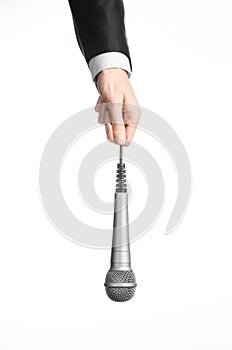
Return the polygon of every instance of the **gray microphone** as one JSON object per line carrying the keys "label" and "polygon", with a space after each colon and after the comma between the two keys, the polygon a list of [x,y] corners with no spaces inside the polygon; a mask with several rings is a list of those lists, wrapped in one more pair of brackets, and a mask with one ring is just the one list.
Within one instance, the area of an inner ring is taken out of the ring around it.
{"label": "gray microphone", "polygon": [[125,165],[123,162],[123,146],[120,146],[120,161],[117,165],[117,169],[116,190],[114,200],[114,211],[113,232],[111,256],[111,266],[106,276],[104,285],[105,287],[106,293],[111,300],[118,302],[124,302],[129,300],[134,296],[137,285],[135,275],[131,268],[130,246],[129,239],[129,230],[128,207],[128,197],[126,179],[126,172]]}

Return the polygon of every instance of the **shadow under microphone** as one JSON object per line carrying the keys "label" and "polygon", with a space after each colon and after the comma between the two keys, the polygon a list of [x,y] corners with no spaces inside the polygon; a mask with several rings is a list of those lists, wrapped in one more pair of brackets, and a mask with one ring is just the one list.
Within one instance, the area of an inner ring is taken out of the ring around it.
{"label": "shadow under microphone", "polygon": [[131,267],[130,245],[129,240],[129,228],[128,205],[128,197],[126,179],[126,172],[125,165],[123,162],[123,146],[120,146],[120,161],[117,165],[117,170],[116,189],[114,199],[114,211],[113,232],[111,256],[111,266],[106,276],[104,285],[107,294],[110,299],[117,302],[124,302],[129,300],[134,296],[137,285],[135,275]]}

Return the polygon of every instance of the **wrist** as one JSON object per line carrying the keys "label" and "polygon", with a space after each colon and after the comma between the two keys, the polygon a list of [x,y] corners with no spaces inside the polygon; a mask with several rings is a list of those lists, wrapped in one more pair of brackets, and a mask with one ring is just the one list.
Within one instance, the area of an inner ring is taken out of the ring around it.
{"label": "wrist", "polygon": [[125,70],[127,74],[130,79],[131,71],[131,69],[129,59],[126,55],[120,52],[106,52],[93,57],[89,62],[89,67],[92,77],[93,80],[96,84],[96,78],[98,74],[104,70],[112,68]]}
{"label": "wrist", "polygon": [[112,68],[107,68],[98,73],[97,77],[96,77],[98,80],[98,77],[108,77],[108,76],[112,77],[116,76],[120,76],[128,78],[128,76],[127,71],[121,68],[111,67]]}

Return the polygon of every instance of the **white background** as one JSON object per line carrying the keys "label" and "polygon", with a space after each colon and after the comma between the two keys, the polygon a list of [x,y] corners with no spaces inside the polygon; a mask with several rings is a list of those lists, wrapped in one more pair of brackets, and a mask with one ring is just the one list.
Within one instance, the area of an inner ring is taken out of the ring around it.
{"label": "white background", "polygon": [[[175,232],[168,236],[163,234],[170,211],[169,200],[156,226],[146,236],[131,245],[133,266],[138,282],[136,295],[132,301],[124,304],[114,303],[107,299],[103,286],[105,274],[109,266],[110,251],[87,249],[71,242],[58,233],[47,219],[41,205],[38,186],[38,173],[41,154],[49,137],[56,127],[73,114],[94,105],[98,96],[86,64],[77,44],[67,0],[1,0],[0,11],[0,105],[1,181],[0,185],[1,215],[0,258],[0,349],[28,350],[47,349],[114,349],[180,350],[185,349],[232,349],[232,285],[231,278],[232,258],[231,201],[232,195],[231,142],[232,94],[231,1],[201,0],[125,1],[127,35],[133,63],[132,83],[141,106],[148,108],[162,116],[173,126],[185,145],[191,162],[193,177],[192,197],[186,216]],[[176,185],[175,174],[169,165],[165,178],[169,184],[167,191]],[[102,140],[106,137],[102,127]]]}

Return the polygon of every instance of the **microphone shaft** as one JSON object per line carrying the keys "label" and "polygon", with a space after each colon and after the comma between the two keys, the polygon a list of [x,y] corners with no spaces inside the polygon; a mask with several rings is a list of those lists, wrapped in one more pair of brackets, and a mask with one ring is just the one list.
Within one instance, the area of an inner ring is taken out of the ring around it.
{"label": "microphone shaft", "polygon": [[130,270],[131,268],[130,246],[129,241],[129,232],[128,201],[128,192],[116,192],[114,200],[114,211],[113,234],[112,244],[111,259],[111,269],[118,270]]}

